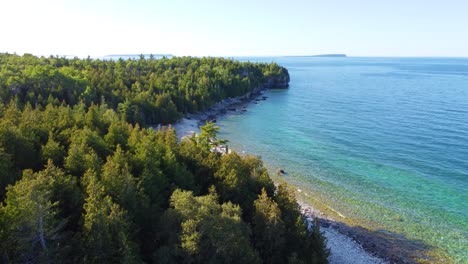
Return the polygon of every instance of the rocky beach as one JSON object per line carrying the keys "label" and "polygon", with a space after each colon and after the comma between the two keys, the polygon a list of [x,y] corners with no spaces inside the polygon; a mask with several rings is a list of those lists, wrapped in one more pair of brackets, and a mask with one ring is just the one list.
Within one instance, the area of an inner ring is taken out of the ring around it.
{"label": "rocky beach", "polygon": [[[316,208],[299,198],[305,194],[301,189],[297,189],[298,199],[303,214],[312,225],[314,219],[318,218],[321,226],[321,230],[327,239],[327,245],[331,253],[329,259],[330,263],[365,263],[416,263],[416,259],[425,262],[430,262],[430,258],[424,254],[425,248],[422,244],[408,240],[401,236],[384,230],[370,230],[351,222],[338,212],[328,213],[328,210],[323,210]],[[208,122],[216,123],[221,116],[228,114],[237,114],[241,115],[249,110],[248,106],[254,104],[258,104],[268,99],[265,93],[266,89],[275,88],[274,81],[270,82],[243,96],[225,99],[206,110],[207,111],[187,115],[179,121],[171,126],[175,128],[177,136],[180,140],[184,137],[199,133],[199,127]],[[288,174],[286,171],[283,176]],[[281,88],[285,88],[284,84]]]}
{"label": "rocky beach", "polygon": [[[327,245],[331,253],[329,259],[330,263],[335,264],[357,263],[368,264],[375,263],[379,264],[384,263],[414,263],[411,259],[396,255],[398,253],[384,247],[389,245],[388,242],[380,241],[381,237],[374,233],[363,228],[358,230],[338,221],[307,204],[301,201],[298,201],[301,207],[302,213],[311,224],[315,218],[318,218],[321,226],[321,230],[327,239]],[[209,121],[216,122],[219,117],[228,113],[228,112],[241,114],[248,111],[247,105],[268,99],[263,94],[264,89],[258,89],[251,94],[239,97],[226,99],[216,104],[206,111],[194,114],[190,114],[171,126],[176,130],[177,136],[179,140],[194,133],[199,134],[199,127]]]}
{"label": "rocky beach", "polygon": [[318,218],[321,226],[321,230],[327,239],[327,246],[331,252],[329,259],[330,263],[402,263],[406,264],[417,263],[431,263],[431,259],[426,255],[424,246],[413,241],[408,240],[403,237],[396,234],[392,234],[384,230],[380,230],[372,231],[358,225],[349,224],[323,212],[298,199],[299,204],[303,214],[311,224],[315,218]]}
{"label": "rocky beach", "polygon": [[[279,84],[269,80],[266,84],[255,89],[251,92],[246,94],[246,95],[225,99],[215,104],[205,111],[186,115],[186,116],[174,124],[170,125],[176,130],[177,137],[181,139],[186,136],[190,136],[194,133],[198,134],[200,125],[201,126],[208,122],[216,123],[217,118],[228,113],[228,112],[241,114],[248,111],[247,107],[249,103],[253,103],[257,104],[261,101],[267,100],[267,96],[263,96],[263,92],[267,89],[276,88],[286,88],[288,84],[281,83]],[[289,78],[286,82],[289,82]],[[159,127],[153,127],[156,129]]]}

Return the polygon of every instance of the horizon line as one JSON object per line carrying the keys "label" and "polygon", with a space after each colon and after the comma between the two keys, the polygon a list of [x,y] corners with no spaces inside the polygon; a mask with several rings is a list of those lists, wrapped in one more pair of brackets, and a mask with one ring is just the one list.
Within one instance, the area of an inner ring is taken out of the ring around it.
{"label": "horizon line", "polygon": [[[282,57],[306,57],[325,58],[327,57],[322,55],[331,55],[330,58],[357,58],[361,57],[374,58],[468,58],[468,55],[401,55],[351,55],[344,53],[321,53],[317,54],[279,55],[191,55],[187,54],[179,55],[171,53],[150,53],[146,52],[142,53],[131,53],[96,55],[85,55],[63,54],[52,54],[47,55],[28,52],[19,53],[15,52],[2,51],[0,53],[7,54],[12,54],[21,55],[30,54],[39,57],[48,57],[52,56],[67,57],[72,57],[85,58],[89,57],[98,59],[103,57],[130,56],[138,56],[143,55],[147,56],[151,55],[158,56],[186,57],[209,57],[238,58],[246,58],[251,57],[255,58]],[[346,56],[334,57],[333,55],[345,55]]]}

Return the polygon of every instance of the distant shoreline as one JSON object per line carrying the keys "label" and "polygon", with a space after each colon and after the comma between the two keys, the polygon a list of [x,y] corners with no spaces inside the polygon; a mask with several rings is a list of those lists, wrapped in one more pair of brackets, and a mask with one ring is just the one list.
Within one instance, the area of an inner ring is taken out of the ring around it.
{"label": "distant shoreline", "polygon": [[228,112],[241,114],[247,111],[248,104],[252,102],[258,103],[258,101],[266,100],[268,98],[262,96],[264,92],[267,88],[260,86],[255,89],[251,92],[245,95],[235,97],[227,98],[215,104],[205,111],[197,112],[198,113],[188,114],[180,120],[170,126],[174,127],[178,138],[180,141],[183,137],[190,136],[194,133],[199,134],[199,127],[209,121],[215,123],[217,122],[217,118],[228,113]]}

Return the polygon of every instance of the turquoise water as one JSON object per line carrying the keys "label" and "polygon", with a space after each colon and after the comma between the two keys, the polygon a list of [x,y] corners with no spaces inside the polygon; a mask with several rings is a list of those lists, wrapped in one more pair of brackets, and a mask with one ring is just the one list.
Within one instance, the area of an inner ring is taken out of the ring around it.
{"label": "turquoise water", "polygon": [[354,219],[365,225],[403,235],[410,240],[420,241],[432,248],[441,249],[458,262],[468,263],[468,59],[443,58],[337,58],[278,57],[274,58],[241,58],[241,60],[276,62],[288,68],[291,77],[290,88],[286,90],[273,90],[266,93],[268,99],[257,104],[251,103],[247,112],[240,114],[231,113],[217,120],[221,130],[220,136],[229,140],[232,148],[261,156],[267,165],[273,168],[284,168],[288,173],[286,179],[300,188],[311,192],[316,197],[347,218]]}

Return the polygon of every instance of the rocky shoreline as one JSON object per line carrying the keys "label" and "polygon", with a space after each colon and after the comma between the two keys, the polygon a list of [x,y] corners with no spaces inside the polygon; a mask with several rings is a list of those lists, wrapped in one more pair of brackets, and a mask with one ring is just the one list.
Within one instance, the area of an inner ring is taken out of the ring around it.
{"label": "rocky shoreline", "polygon": [[203,125],[207,122],[211,122],[216,123],[216,118],[229,112],[234,112],[241,113],[247,111],[247,104],[251,102],[257,102],[268,99],[263,94],[267,89],[264,85],[255,89],[251,92],[245,95],[236,97],[230,98],[225,99],[215,104],[211,107],[206,110],[206,111],[193,114],[189,114],[185,117],[188,119],[194,119],[199,121],[200,125]]}
{"label": "rocky shoreline", "polygon": [[[303,215],[311,222],[316,217],[320,219],[321,229],[328,240],[327,245],[331,249],[331,254],[329,259],[330,263],[351,263],[361,263],[366,264],[377,263],[381,264],[386,263],[415,263],[414,261],[396,255],[387,248],[388,243],[380,241],[382,238],[369,231],[364,229],[360,230],[350,227],[343,223],[336,221],[330,217],[322,213],[316,209],[302,202],[298,201],[301,206]],[[172,126],[175,128],[179,140],[194,133],[199,133],[199,127],[209,121],[216,121],[217,118],[228,113],[238,112],[242,113],[244,109],[247,111],[247,105],[255,100],[262,99],[264,89],[260,89],[247,96],[226,99],[214,105],[207,111],[202,113],[190,114]],[[235,111],[230,109],[236,109]]]}
{"label": "rocky shoreline", "polygon": [[[264,92],[269,89],[279,88],[280,89],[287,88],[287,85],[277,86],[272,86],[267,84],[258,87],[251,92],[247,93],[246,95],[235,97],[225,99],[213,105],[205,111],[186,115],[186,116],[171,126],[176,130],[177,136],[179,140],[186,136],[190,136],[194,133],[199,134],[199,127],[203,125],[207,122],[211,122],[216,123],[218,117],[230,113],[236,113],[241,114],[248,111],[247,105],[253,102],[253,103],[257,104],[261,101],[265,101],[269,97],[264,96]],[[155,129],[159,129],[156,126]]]}
{"label": "rocky shoreline", "polygon": [[[316,208],[298,200],[301,207],[302,214],[312,223],[314,218],[319,218],[322,231],[327,238],[327,246],[332,251],[329,260],[331,264],[358,263],[368,264],[375,263],[401,263],[408,264],[417,263],[415,259],[430,261],[424,254],[424,246],[408,240],[395,234],[391,234],[384,231],[371,231],[362,227],[352,226],[332,218],[331,216],[323,213]],[[225,113],[219,108],[214,108],[211,112],[203,114],[193,115],[189,119],[185,118],[174,125],[178,138],[181,139],[194,133],[199,133],[199,126],[204,124],[205,120],[213,115],[217,117]],[[226,107],[236,107],[242,109],[249,101],[228,100],[222,104]]]}
{"label": "rocky shoreline", "polygon": [[310,223],[315,218],[320,219],[321,230],[327,238],[327,244],[331,250],[330,263],[400,263],[407,264],[424,263],[434,261],[424,253],[426,249],[422,244],[414,241],[410,241],[402,236],[383,230],[372,231],[360,226],[354,226],[338,221],[303,202],[298,201],[303,214]]}
{"label": "rocky shoreline", "polygon": [[[327,247],[329,247],[331,252],[329,259],[330,263],[361,263],[365,264],[378,263],[416,263],[415,258],[425,258],[422,254],[416,255],[424,250],[422,246],[410,244],[403,239],[383,233],[373,232],[361,227],[354,227],[335,220],[307,204],[299,201],[303,215],[312,223],[314,218],[319,218],[321,225],[321,230],[327,238]],[[203,125],[207,122],[212,122],[216,123],[218,117],[230,113],[242,113],[248,111],[247,107],[249,103],[267,100],[267,96],[264,96],[264,91],[272,88],[284,88],[288,86],[283,84],[279,87],[275,81],[270,81],[245,95],[232,98],[225,99],[215,104],[204,112],[189,114],[178,122],[173,125],[176,131],[179,140],[194,133],[199,134],[199,127]]]}
{"label": "rocky shoreline", "polygon": [[285,89],[289,87],[290,76],[286,68],[281,68],[281,73],[277,75],[267,78],[265,82],[254,89],[252,91],[240,96],[235,97],[227,98],[215,104],[209,108],[205,111],[200,112],[192,114],[187,114],[185,118],[191,120],[189,119],[194,119],[199,121],[200,125],[203,125],[207,122],[211,122],[216,123],[216,119],[218,116],[226,114],[228,112],[247,112],[247,104],[252,101],[257,102],[268,99],[266,96],[262,96],[264,92],[269,89]]}

